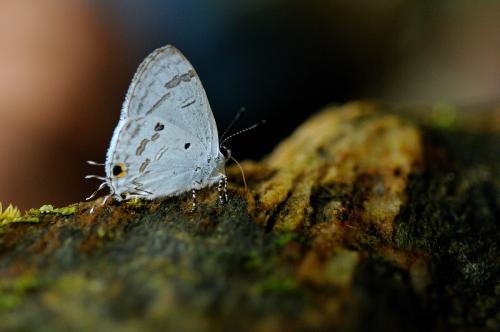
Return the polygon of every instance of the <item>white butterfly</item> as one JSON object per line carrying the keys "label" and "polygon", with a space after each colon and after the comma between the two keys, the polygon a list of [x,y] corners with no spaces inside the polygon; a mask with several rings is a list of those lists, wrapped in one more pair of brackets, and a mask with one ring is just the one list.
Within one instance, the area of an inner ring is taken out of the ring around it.
{"label": "white butterfly", "polygon": [[220,150],[217,128],[206,94],[199,78],[189,61],[174,46],[168,45],[152,52],[140,65],[132,80],[122,107],[120,119],[116,127],[107,153],[105,165],[106,177],[88,176],[86,178],[97,178],[105,181],[88,199],[94,197],[97,192],[106,186],[110,188],[110,195],[106,196],[105,200],[112,196],[119,200],[136,197],[150,199],[159,197],[176,195],[191,190],[193,194],[193,210],[196,205],[196,190],[218,183],[219,197],[223,203],[223,193],[227,201],[227,179],[224,168],[226,159]]}

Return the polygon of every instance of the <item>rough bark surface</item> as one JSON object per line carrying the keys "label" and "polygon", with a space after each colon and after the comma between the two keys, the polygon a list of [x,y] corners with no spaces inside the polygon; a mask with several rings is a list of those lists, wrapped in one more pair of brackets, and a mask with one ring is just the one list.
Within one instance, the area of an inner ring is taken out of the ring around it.
{"label": "rough bark surface", "polygon": [[[312,117],[261,162],[243,162],[248,186],[245,192],[238,168],[230,168],[230,201],[224,206],[217,204],[217,190],[209,187],[200,193],[198,209],[191,214],[190,194],[154,201],[111,202],[101,207],[98,202],[79,203],[64,209],[43,208],[29,211],[25,216],[0,225],[0,330],[83,331],[219,331],[390,330],[500,330],[500,160],[499,136],[494,131],[487,134],[471,133],[455,128],[442,129],[416,125],[384,112],[384,108],[359,102],[328,109]],[[97,204],[96,212],[88,214],[92,204]]]}

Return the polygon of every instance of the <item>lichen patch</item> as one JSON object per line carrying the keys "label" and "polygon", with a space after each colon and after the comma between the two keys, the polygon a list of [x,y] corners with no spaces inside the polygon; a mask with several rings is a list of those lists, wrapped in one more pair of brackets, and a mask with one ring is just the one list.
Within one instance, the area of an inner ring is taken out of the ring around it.
{"label": "lichen patch", "polygon": [[[422,145],[419,131],[414,127],[391,115],[376,114],[373,106],[360,103],[352,103],[342,107],[328,109],[316,115],[304,124],[286,140],[280,144],[264,162],[265,167],[274,172],[273,176],[259,184],[255,191],[262,209],[256,219],[264,223],[271,221],[275,230],[296,230],[307,224],[311,214],[321,212],[324,218],[336,219],[339,212],[339,207],[330,210],[328,202],[311,210],[311,197],[318,186],[329,188],[343,185],[345,189],[340,205],[359,204],[362,209],[353,222],[373,225],[384,238],[390,239],[393,232],[394,220],[406,198],[405,192],[408,175],[419,170],[422,164]],[[340,208],[349,209],[349,205]]]}

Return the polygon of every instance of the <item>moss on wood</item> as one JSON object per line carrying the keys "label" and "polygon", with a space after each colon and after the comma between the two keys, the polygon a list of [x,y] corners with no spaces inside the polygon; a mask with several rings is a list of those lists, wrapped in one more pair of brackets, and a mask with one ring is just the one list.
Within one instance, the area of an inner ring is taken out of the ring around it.
{"label": "moss on wood", "polygon": [[[243,163],[249,187],[245,193],[238,169],[230,168],[230,201],[225,207],[217,203],[217,190],[208,188],[200,192],[198,209],[191,214],[190,194],[153,201],[110,202],[102,207],[99,202],[79,203],[60,209],[47,206],[27,213],[39,223],[4,223],[0,233],[0,330],[73,330],[182,331],[240,330],[265,331],[338,330],[497,330],[500,326],[500,260],[499,191],[500,150],[497,134],[464,133],[449,126],[419,127],[385,112],[383,107],[358,102],[322,111],[304,124],[263,161]],[[88,213],[93,204],[97,207],[93,214]]]}

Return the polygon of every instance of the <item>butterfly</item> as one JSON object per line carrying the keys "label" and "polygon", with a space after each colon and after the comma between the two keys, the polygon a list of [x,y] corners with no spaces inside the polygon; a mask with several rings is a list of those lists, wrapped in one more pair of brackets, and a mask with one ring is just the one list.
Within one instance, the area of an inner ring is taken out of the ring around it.
{"label": "butterfly", "polygon": [[[227,178],[225,172],[225,164],[228,157],[221,152],[216,123],[201,81],[193,67],[180,51],[170,44],[154,51],[143,60],[133,78],[121,110],[120,119],[115,129],[107,152],[105,166],[106,177],[91,175],[85,178],[97,178],[104,181],[100,186],[88,199],[92,198],[104,187],[110,188],[110,194],[105,197],[103,205],[109,197],[113,197],[119,201],[132,198],[154,199],[160,197],[177,195],[191,190],[193,199],[193,211],[196,206],[196,190],[218,183],[220,203],[227,201]],[[225,150],[230,156],[230,149]],[[102,165],[92,162],[88,163]]]}

